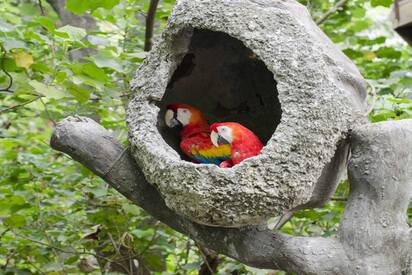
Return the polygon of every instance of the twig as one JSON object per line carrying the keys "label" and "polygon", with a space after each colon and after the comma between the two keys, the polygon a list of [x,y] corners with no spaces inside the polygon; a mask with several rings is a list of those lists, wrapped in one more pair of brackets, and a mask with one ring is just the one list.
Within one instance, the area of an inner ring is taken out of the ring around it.
{"label": "twig", "polygon": [[210,273],[210,274],[214,275],[212,274],[216,274],[215,273],[209,263],[207,259],[207,257],[204,253],[200,245],[198,244],[197,244],[200,254]]}
{"label": "twig", "polygon": [[186,265],[188,263],[189,257],[191,246],[191,241],[189,238],[186,243],[186,254],[185,252],[186,257],[184,261],[184,265]]}
{"label": "twig", "polygon": [[331,201],[341,201],[346,202],[347,200],[347,198],[343,197],[333,197],[332,196]]}
{"label": "twig", "polygon": [[42,0],[38,0],[38,2],[41,14],[43,17],[45,15],[45,11],[43,5],[42,4]]}
{"label": "twig", "polygon": [[1,268],[1,269],[6,270],[8,265],[9,265],[11,258],[13,258],[14,255],[16,255],[16,251],[14,250],[9,254],[7,255],[6,262]]}
{"label": "twig", "polygon": [[334,13],[340,8],[346,5],[346,3],[350,0],[341,0],[338,2],[330,9],[325,13],[322,15],[315,21],[317,25],[319,25],[323,23],[326,19]]}
{"label": "twig", "polygon": [[1,240],[3,236],[11,230],[12,229],[8,228],[4,230],[0,235],[0,240]]}
{"label": "twig", "polygon": [[155,17],[157,7],[159,0],[150,0],[149,8],[147,13],[146,20],[145,38],[144,49],[146,51],[150,51],[152,47],[153,43],[152,42],[153,33]]}
{"label": "twig", "polygon": [[11,259],[16,253],[15,249],[14,251],[13,249],[9,255],[8,253],[5,264],[1,267],[4,270],[6,270],[9,264]]}
{"label": "twig", "polygon": [[43,275],[43,274],[47,274],[42,271],[29,260],[29,257],[26,258],[26,259],[29,265],[33,267],[35,270],[36,268],[36,271]]}
{"label": "twig", "polygon": [[0,114],[5,113],[9,111],[13,110],[26,105],[31,103],[37,100],[38,100],[44,96],[42,96],[41,95],[36,97],[35,98],[24,102],[20,104],[14,105],[10,107],[5,108],[0,110]]}
{"label": "twig", "polygon": [[43,106],[44,106],[45,112],[47,115],[50,121],[52,122],[54,128],[56,126],[56,122],[52,117],[49,111],[46,103],[40,98],[40,100]]}
{"label": "twig", "polygon": [[5,57],[3,53],[1,64],[1,69],[6,75],[9,79],[9,85],[5,88],[0,89],[0,93],[1,92],[13,93],[13,91],[9,89],[12,87],[13,83],[13,78],[10,74],[10,73],[5,70],[4,65]]}

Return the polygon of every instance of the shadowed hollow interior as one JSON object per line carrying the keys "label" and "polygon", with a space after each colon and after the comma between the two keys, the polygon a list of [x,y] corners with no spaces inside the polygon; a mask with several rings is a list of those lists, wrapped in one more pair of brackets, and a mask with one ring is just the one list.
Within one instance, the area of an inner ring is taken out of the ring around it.
{"label": "shadowed hollow interior", "polygon": [[167,143],[171,146],[185,158],[181,153],[179,147],[180,138],[177,132],[170,129],[164,123],[165,105],[172,103],[184,103],[193,105],[202,111],[206,116],[210,123],[231,121],[238,122],[250,129],[266,144],[274,132],[281,119],[281,107],[279,102],[277,89],[273,74],[257,56],[240,41],[224,33],[200,29],[195,29],[190,39],[188,51],[170,79],[165,93],[160,104],[161,111],[159,115],[158,129]]}

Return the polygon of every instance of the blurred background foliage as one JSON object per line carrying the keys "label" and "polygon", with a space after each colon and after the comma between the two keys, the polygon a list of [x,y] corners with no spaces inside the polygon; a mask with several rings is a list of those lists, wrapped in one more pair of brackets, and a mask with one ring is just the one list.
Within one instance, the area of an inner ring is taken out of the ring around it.
{"label": "blurred background foliage", "polygon": [[[66,156],[50,149],[48,143],[54,124],[68,115],[81,115],[91,117],[113,132],[116,137],[126,143],[125,106],[130,93],[129,84],[134,71],[147,54],[144,50],[146,23],[150,1],[130,0],[48,0],[2,0],[0,4],[0,230],[0,274],[78,274],[82,273],[107,274],[212,274],[285,274],[281,272],[257,270],[199,247],[195,243],[148,216],[144,211],[130,203],[89,171]],[[351,0],[347,1],[319,0],[301,0],[326,34],[355,62],[364,76],[375,88],[373,108],[369,116],[372,122],[412,118],[412,49],[393,32],[388,17],[392,0]],[[330,236],[336,234],[348,192],[348,183],[343,181],[332,201],[323,208],[298,212],[282,229],[286,233],[305,236],[313,235]],[[160,0],[154,18],[154,40],[158,37],[174,4],[174,0]],[[327,16],[329,10],[338,4],[339,8]],[[412,223],[412,204],[407,214]]]}

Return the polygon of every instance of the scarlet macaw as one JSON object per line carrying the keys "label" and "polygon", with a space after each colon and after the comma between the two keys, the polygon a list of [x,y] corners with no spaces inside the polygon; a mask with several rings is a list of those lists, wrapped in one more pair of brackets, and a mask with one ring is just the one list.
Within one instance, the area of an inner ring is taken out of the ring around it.
{"label": "scarlet macaw", "polygon": [[182,128],[180,132],[181,139],[180,146],[181,150],[194,162],[197,163],[214,164],[219,165],[224,161],[229,160],[231,156],[230,145],[228,144],[223,144],[219,146],[214,146],[211,141],[210,136],[210,126],[203,114],[196,107],[186,104],[176,103],[168,105],[165,115],[165,122],[167,126],[171,128],[180,126]]}
{"label": "scarlet macaw", "polygon": [[263,147],[262,143],[256,135],[250,130],[238,123],[234,122],[225,122],[221,123],[215,123],[210,126],[211,135],[210,137],[213,144],[218,147],[224,145],[231,145],[231,156],[229,160],[223,161],[220,165],[221,168],[230,167],[239,163],[245,159],[258,155]]}

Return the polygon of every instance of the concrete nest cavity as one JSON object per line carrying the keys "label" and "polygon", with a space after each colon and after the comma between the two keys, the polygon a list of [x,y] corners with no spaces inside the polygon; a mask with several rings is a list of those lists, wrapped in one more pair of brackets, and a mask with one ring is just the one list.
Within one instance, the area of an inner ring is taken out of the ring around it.
{"label": "concrete nest cavity", "polygon": [[[345,168],[348,152],[347,135],[351,128],[366,121],[365,114],[367,108],[365,82],[355,66],[321,31],[311,19],[305,7],[294,1],[252,0],[179,0],[159,41],[138,70],[133,83],[134,96],[128,105],[127,118],[130,145],[137,163],[150,183],[156,186],[171,209],[197,222],[208,225],[234,227],[263,223],[269,218],[283,213],[288,210],[318,206],[327,201],[335,190],[341,172]],[[222,169],[214,165],[196,164],[187,161],[179,150],[179,139],[171,130],[165,127],[163,117],[165,106],[173,101],[194,105],[205,113],[210,122],[223,121],[238,121],[254,131],[266,145],[260,154],[228,169]]]}

